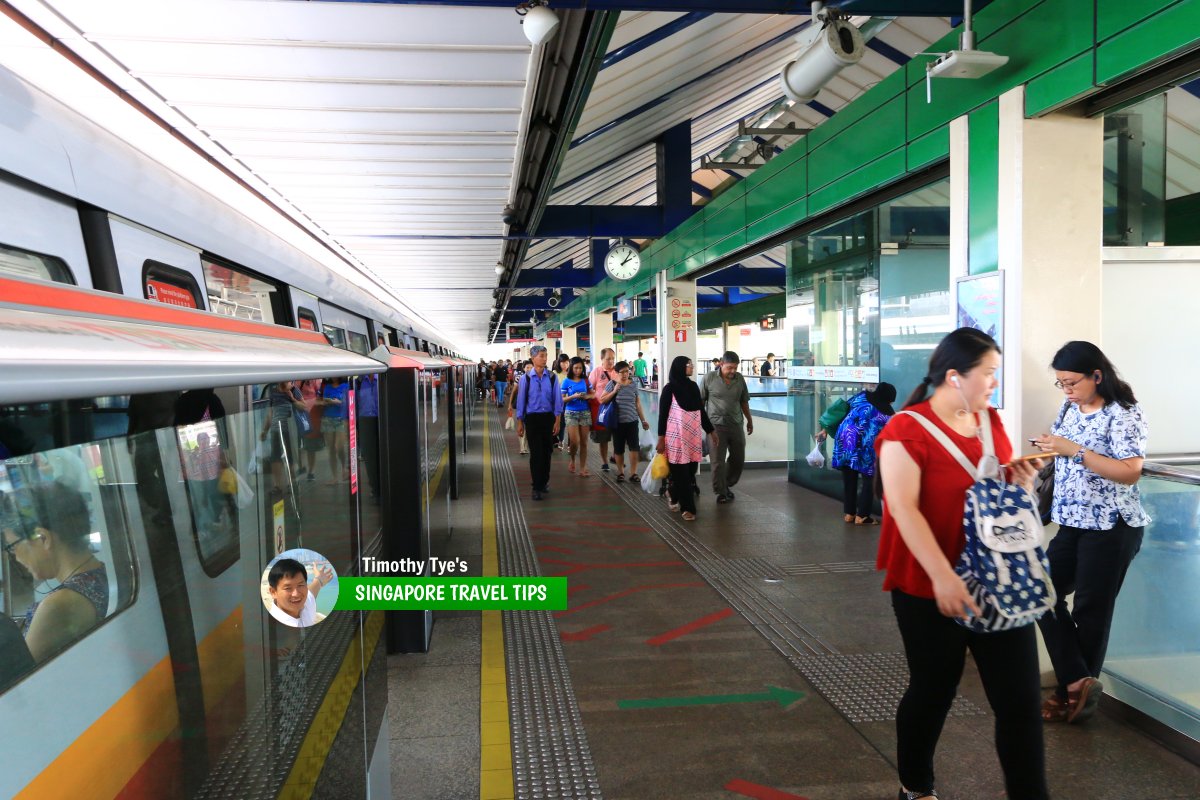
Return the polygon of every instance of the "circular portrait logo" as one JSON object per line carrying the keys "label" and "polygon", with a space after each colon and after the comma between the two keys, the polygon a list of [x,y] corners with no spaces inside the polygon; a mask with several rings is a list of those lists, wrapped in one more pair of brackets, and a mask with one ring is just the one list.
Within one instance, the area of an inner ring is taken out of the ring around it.
{"label": "circular portrait logo", "polygon": [[272,560],[262,574],[260,590],[264,605],[271,616],[279,623],[293,627],[309,627],[322,621],[332,610],[338,595],[338,579],[330,561],[316,551],[300,548],[282,552]]}

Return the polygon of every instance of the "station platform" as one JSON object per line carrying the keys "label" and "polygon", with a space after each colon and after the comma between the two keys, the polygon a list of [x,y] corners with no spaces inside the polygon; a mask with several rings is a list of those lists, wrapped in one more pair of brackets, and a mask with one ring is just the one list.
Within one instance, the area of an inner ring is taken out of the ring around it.
{"label": "station platform", "polygon": [[[408,798],[759,798],[763,800],[888,800],[896,796],[894,711],[908,679],[900,638],[874,562],[879,528],[843,524],[840,503],[787,482],[783,469],[747,469],[732,504],[717,505],[702,470],[698,520],[687,524],[660,499],[602,470],[593,444],[589,478],[568,474],[566,454],[555,453],[548,496],[532,503],[527,459],[496,409],[491,408],[471,435],[462,473],[462,498],[453,509],[452,555],[466,558],[474,574],[568,576],[570,605],[564,612],[444,613],[437,616],[430,653],[388,657],[393,796]],[[1200,768],[1117,717],[1103,712],[1083,726],[1047,726],[1046,755],[1051,795],[1060,800],[1200,798]],[[970,662],[943,734],[936,764],[940,797],[951,800],[1006,797],[993,745],[993,719],[977,674]]]}

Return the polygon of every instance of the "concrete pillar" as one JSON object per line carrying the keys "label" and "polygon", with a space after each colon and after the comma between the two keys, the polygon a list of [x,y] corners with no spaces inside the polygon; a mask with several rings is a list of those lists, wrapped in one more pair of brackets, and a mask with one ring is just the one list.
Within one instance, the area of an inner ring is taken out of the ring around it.
{"label": "concrete pillar", "polygon": [[675,357],[683,354],[694,361],[697,353],[696,333],[696,286],[694,281],[668,281],[664,270],[656,275],[658,350],[658,357],[660,368],[660,382],[666,383],[671,364]]}
{"label": "concrete pillar", "polygon": [[576,329],[572,326],[561,326],[562,337],[559,341],[560,345],[560,352],[566,354],[571,357],[577,356],[577,346]]}
{"label": "concrete pillar", "polygon": [[743,354],[741,348],[741,325],[733,325],[726,323],[723,326],[723,346],[725,351],[732,351],[737,353],[744,358],[749,357],[753,357],[754,354]]}
{"label": "concrete pillar", "polygon": [[597,311],[592,308],[589,312],[589,349],[593,366],[599,365],[600,355],[603,349],[613,347],[613,311]]}

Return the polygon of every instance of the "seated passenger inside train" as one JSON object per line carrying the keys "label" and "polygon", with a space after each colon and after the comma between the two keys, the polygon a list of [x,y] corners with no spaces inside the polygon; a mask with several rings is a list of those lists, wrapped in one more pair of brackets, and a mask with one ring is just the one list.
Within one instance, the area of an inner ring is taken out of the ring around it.
{"label": "seated passenger inside train", "polygon": [[59,481],[18,490],[0,500],[0,519],[5,553],[28,571],[36,582],[53,581],[57,584],[25,612],[23,630],[25,643],[35,663],[43,662],[98,625],[106,617],[109,600],[109,588],[105,565],[94,556],[89,547],[90,515],[83,494]]}
{"label": "seated passenger inside train", "polygon": [[268,590],[273,602],[268,610],[275,620],[293,627],[307,627],[321,621],[324,617],[317,612],[315,599],[321,588],[333,579],[332,570],[326,565],[310,583],[306,568],[300,562],[290,558],[280,558],[271,568],[268,574]]}

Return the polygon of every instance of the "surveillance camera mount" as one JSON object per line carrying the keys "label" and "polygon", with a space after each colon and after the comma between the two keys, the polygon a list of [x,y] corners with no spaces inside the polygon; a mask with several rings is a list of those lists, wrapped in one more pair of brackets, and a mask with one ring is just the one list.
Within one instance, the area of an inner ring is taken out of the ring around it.
{"label": "surveillance camera mount", "polygon": [[964,0],[963,30],[960,35],[960,49],[942,53],[923,52],[917,55],[931,55],[937,57],[926,63],[927,104],[932,102],[932,79],[936,77],[945,78],[973,79],[981,77],[1005,65],[1009,60],[1008,56],[975,49],[976,41],[975,33],[972,27],[972,0]]}

